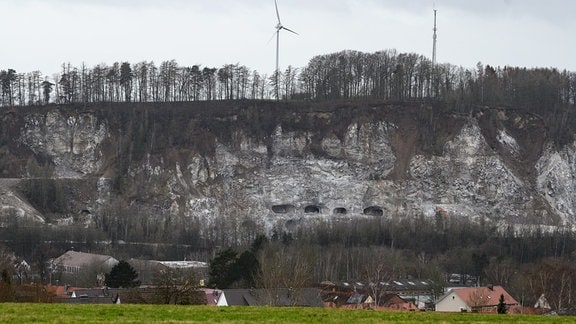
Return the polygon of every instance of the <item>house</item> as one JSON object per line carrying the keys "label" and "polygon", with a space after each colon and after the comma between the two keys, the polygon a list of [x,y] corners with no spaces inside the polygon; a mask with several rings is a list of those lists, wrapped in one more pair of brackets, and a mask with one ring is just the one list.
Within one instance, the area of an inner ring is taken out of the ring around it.
{"label": "house", "polygon": [[419,308],[414,304],[409,302],[404,299],[397,294],[393,293],[388,293],[381,296],[378,302],[378,307],[381,308],[391,310],[416,310]]}
{"label": "house", "polygon": [[218,302],[221,292],[220,290],[207,288],[201,288],[200,290],[204,292],[206,297],[207,305],[212,306],[216,306]]}
{"label": "house", "polygon": [[[364,309],[373,307],[374,302],[373,298],[366,294],[362,294],[354,290],[347,294],[333,295],[338,298],[334,298],[333,297],[334,305],[328,305],[328,307],[332,307],[336,306],[340,308],[353,309]],[[345,302],[342,304],[337,303],[339,297],[340,299],[340,303]]]}
{"label": "house", "polygon": [[254,299],[250,289],[225,289],[220,291],[216,304],[218,306],[250,306],[251,303],[256,304],[253,300]]}
{"label": "house", "polygon": [[100,288],[98,289],[80,289],[72,290],[69,296],[64,297],[64,296],[54,298],[53,302],[59,303],[76,304],[120,304],[120,300],[119,296],[117,292],[113,290],[109,290],[108,288]]}
{"label": "house", "polygon": [[454,289],[449,290],[448,293],[441,297],[436,304],[436,311],[453,312],[496,312],[497,306],[499,304],[500,296],[504,295],[504,302],[508,307],[517,306],[518,303],[503,287],[490,285],[485,287],[473,287]]}
{"label": "house", "polygon": [[109,270],[114,266],[120,262],[111,256],[72,251],[68,251],[52,261],[53,264],[64,273],[78,273],[90,267]]}
{"label": "house", "polygon": [[421,308],[424,309],[424,304],[428,304],[432,299],[434,287],[436,287],[433,281],[429,280],[419,280],[399,279],[386,282],[373,283],[363,284],[358,282],[353,284],[344,282],[338,285],[329,281],[324,281],[319,284],[320,293],[325,304],[325,307],[332,307],[352,309],[360,308],[365,309],[415,310],[417,309],[416,302],[423,304]]}
{"label": "house", "polygon": [[319,291],[315,288],[273,288],[269,289],[225,289],[220,291],[216,306],[284,306],[317,307],[323,307],[323,302],[320,296]]}
{"label": "house", "polygon": [[45,290],[51,295],[58,298],[63,297],[70,297],[72,291],[82,288],[78,287],[72,287],[68,285],[66,285],[56,286],[48,284],[50,285],[46,285]]}
{"label": "house", "polygon": [[[396,279],[388,281],[380,282],[377,286],[372,287],[372,291],[377,292],[380,296],[379,300],[382,300],[382,295],[391,294],[389,293],[396,294],[404,300],[412,304],[417,305],[419,309],[433,309],[434,302],[436,294],[443,288],[440,285],[433,281],[428,279]],[[404,308],[409,307],[406,304]]]}

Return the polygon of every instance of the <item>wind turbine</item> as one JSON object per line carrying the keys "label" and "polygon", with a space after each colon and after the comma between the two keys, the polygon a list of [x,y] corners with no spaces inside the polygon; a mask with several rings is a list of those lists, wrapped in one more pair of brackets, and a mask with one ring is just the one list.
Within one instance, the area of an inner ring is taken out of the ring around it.
{"label": "wind turbine", "polygon": [[[298,33],[282,25],[279,13],[277,2],[277,0],[275,0],[275,6],[277,17],[278,22],[275,28],[276,28],[276,69],[275,73],[277,78],[279,71],[279,41],[280,31],[283,29],[294,34],[298,35]],[[277,94],[277,99],[278,97],[278,92]]]}

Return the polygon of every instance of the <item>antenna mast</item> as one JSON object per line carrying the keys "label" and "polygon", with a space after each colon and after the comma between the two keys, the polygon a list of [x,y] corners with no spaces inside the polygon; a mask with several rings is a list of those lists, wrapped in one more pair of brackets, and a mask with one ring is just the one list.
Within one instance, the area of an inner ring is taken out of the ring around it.
{"label": "antenna mast", "polygon": [[436,64],[436,48],[437,34],[436,15],[437,11],[438,10],[434,9],[434,19],[433,38],[433,47],[432,58],[432,62],[433,68]]}

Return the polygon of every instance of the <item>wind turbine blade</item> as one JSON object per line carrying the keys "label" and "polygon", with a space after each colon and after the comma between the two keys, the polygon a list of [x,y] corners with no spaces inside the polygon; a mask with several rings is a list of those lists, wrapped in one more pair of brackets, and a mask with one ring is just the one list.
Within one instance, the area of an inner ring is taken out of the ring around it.
{"label": "wind turbine blade", "polygon": [[272,35],[270,39],[269,39],[267,43],[268,45],[273,38],[274,40],[275,35],[276,37],[277,31],[275,31]]}
{"label": "wind turbine blade", "polygon": [[282,29],[284,29],[297,35],[300,35],[298,33],[290,29],[283,26],[282,25]]}
{"label": "wind turbine blade", "polygon": [[281,22],[278,8],[277,4],[277,0],[275,0],[275,6],[278,22],[281,26]]}

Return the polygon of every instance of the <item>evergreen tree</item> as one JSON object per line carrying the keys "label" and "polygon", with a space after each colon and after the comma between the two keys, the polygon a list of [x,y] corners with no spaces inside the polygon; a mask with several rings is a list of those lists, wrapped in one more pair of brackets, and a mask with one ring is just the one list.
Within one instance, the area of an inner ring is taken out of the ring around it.
{"label": "evergreen tree", "polygon": [[507,312],[507,307],[504,300],[504,296],[502,293],[499,299],[499,302],[497,306],[497,310],[498,314],[506,314]]}
{"label": "evergreen tree", "polygon": [[136,278],[138,278],[138,274],[128,262],[122,260],[116,265],[112,268],[110,273],[106,275],[105,282],[105,286],[113,288],[129,288],[139,286],[141,282]]}
{"label": "evergreen tree", "polygon": [[256,255],[261,248],[266,244],[267,240],[266,236],[260,234],[254,241],[250,249],[240,253],[233,249],[229,248],[220,252],[210,263],[209,270],[210,281],[209,286],[216,287],[223,289],[230,288],[231,286],[240,287],[253,287],[255,283],[255,279],[261,269]]}
{"label": "evergreen tree", "polygon": [[2,270],[0,276],[0,302],[14,302],[15,300],[15,291],[12,283],[10,271],[6,268]]}
{"label": "evergreen tree", "polygon": [[221,289],[229,288],[232,284],[240,278],[240,274],[237,270],[237,258],[238,254],[234,249],[229,248],[220,252],[210,263],[209,268],[210,286],[217,287]]}

